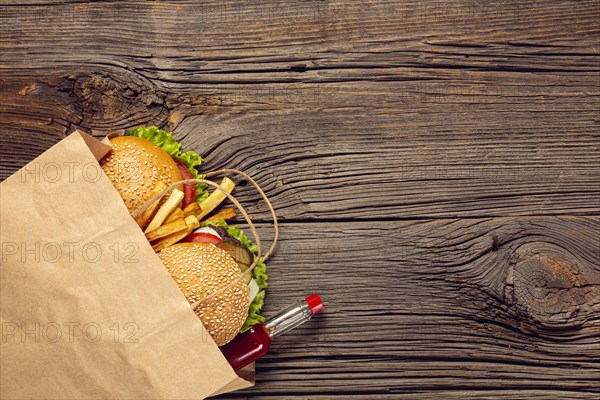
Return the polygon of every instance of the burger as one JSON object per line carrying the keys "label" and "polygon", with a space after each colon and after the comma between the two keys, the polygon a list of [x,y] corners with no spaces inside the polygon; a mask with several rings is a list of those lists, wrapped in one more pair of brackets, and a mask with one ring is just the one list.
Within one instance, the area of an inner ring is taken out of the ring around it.
{"label": "burger", "polygon": [[[214,213],[226,197],[219,189],[209,193],[207,185],[203,183],[186,183],[173,187],[179,181],[190,179],[202,179],[203,175],[197,169],[203,162],[202,157],[194,151],[182,152],[180,143],[171,134],[156,127],[140,127],[130,130],[127,135],[110,138],[112,150],[100,163],[102,168],[120,195],[129,211],[135,218],[166,268],[190,304],[194,305],[196,313],[217,345],[224,346],[237,335],[264,321],[260,313],[263,306],[268,277],[265,264],[257,258],[258,248],[245,234],[240,227],[226,223],[236,216],[235,210],[230,208]],[[226,192],[231,192],[235,185],[230,179],[224,178],[220,185]],[[256,263],[251,273],[247,270]],[[159,201],[149,202],[158,197]]]}
{"label": "burger", "polygon": [[197,311],[207,330],[217,345],[224,345],[233,339],[240,330],[248,315],[249,299],[249,287],[241,278],[241,272],[236,262],[227,252],[209,243],[192,243],[175,244],[161,251],[159,257],[190,303],[194,303],[201,300],[222,289],[227,288],[224,292],[199,307]]}

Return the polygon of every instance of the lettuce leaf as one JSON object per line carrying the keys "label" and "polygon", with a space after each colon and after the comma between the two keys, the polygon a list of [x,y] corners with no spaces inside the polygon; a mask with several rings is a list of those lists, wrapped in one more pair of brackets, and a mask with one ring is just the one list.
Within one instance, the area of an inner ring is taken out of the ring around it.
{"label": "lettuce leaf", "polygon": [[[200,174],[196,168],[202,164],[203,160],[199,154],[193,151],[181,152],[181,144],[174,138],[172,133],[161,130],[157,126],[147,127],[142,126],[130,130],[129,135],[145,139],[160,147],[172,157],[182,162],[190,171],[194,179],[203,179],[204,176]],[[196,202],[200,202],[208,196],[207,185],[203,184],[196,184]]]}
{"label": "lettuce leaf", "polygon": [[[268,286],[268,276],[266,272],[266,266],[262,260],[260,259],[252,272],[254,278],[258,285],[260,290],[250,305],[248,316],[243,325],[240,331],[241,334],[255,325],[264,322],[265,318],[259,314],[264,304],[265,291]],[[256,256],[258,249],[256,245],[250,240],[238,226],[228,225],[223,219],[219,219],[217,223],[211,222],[210,224],[223,227],[227,230],[228,234],[241,242],[251,252]]]}

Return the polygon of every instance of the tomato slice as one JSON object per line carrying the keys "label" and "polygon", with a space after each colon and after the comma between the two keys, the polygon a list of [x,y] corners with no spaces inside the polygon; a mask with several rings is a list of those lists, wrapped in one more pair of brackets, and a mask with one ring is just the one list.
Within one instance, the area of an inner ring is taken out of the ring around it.
{"label": "tomato slice", "polygon": [[222,242],[221,238],[211,234],[203,232],[197,232],[189,235],[183,240],[186,242],[194,242],[205,243],[216,244]]}
{"label": "tomato slice", "polygon": [[[192,183],[193,184],[184,184],[184,198],[182,202],[182,208],[184,208],[195,201],[196,189],[196,185]],[[183,180],[193,179],[192,173],[189,170],[181,161],[173,158],[182,176]]]}

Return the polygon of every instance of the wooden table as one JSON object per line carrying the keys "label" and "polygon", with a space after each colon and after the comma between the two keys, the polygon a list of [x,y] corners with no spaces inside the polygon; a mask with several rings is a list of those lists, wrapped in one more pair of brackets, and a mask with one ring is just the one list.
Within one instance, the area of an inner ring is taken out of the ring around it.
{"label": "wooden table", "polygon": [[[256,388],[234,396],[278,399],[487,398],[598,398],[600,394],[600,140],[599,5],[597,1],[453,1],[353,2],[109,1],[4,1],[1,7],[0,100],[2,116],[2,180],[76,128],[98,135],[143,124],[155,124],[173,131],[185,146],[206,156],[205,171],[231,166],[251,173],[266,190],[281,217],[281,243],[268,268],[271,279],[266,316],[306,293],[319,292],[326,302],[326,311],[319,319],[276,341],[269,356],[259,363]],[[265,208],[248,184],[236,192],[259,221],[266,240],[272,235]]]}

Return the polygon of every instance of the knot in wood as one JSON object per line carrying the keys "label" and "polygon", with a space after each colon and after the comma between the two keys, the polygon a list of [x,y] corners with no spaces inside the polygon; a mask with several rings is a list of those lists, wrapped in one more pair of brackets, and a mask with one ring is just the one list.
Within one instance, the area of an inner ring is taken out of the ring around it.
{"label": "knot in wood", "polygon": [[533,323],[532,329],[536,330],[543,329],[571,329],[581,327],[588,318],[592,317],[594,305],[600,305],[599,294],[600,287],[589,283],[589,279],[593,279],[593,269],[586,265],[584,261],[576,258],[566,250],[554,245],[546,243],[529,243],[518,248],[514,256],[514,296],[515,306],[519,315],[525,320]]}
{"label": "knot in wood", "polygon": [[122,73],[111,75],[95,73],[90,75],[77,77],[73,81],[73,86],[71,96],[75,98],[74,102],[77,111],[81,113],[81,126],[90,129],[99,129],[114,130],[128,125],[133,121],[140,121],[140,124],[150,120],[153,125],[159,125],[166,117],[168,113],[164,105],[165,94],[157,90],[151,82],[133,73]]}

